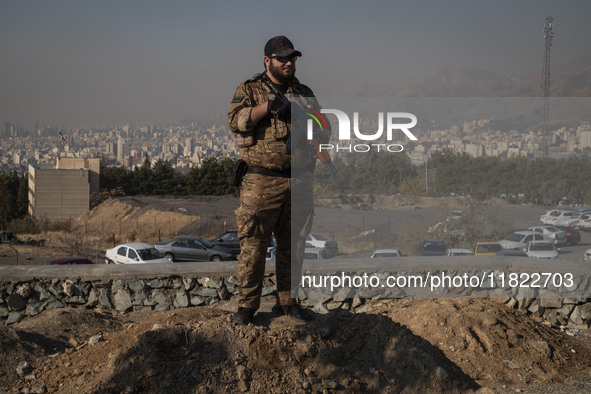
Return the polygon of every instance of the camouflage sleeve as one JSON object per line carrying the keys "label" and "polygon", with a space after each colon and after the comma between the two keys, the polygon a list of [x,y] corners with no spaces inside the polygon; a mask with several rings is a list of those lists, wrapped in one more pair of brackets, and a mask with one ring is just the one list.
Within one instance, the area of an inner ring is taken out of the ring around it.
{"label": "camouflage sleeve", "polygon": [[253,106],[251,96],[246,85],[243,82],[237,89],[232,99],[228,112],[228,121],[230,130],[235,133],[246,132],[251,132],[252,127],[248,128],[247,124],[250,117]]}

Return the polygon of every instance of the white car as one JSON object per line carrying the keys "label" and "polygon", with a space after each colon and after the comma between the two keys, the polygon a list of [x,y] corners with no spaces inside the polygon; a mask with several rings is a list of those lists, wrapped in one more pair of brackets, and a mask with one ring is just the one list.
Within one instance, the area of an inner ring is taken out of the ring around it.
{"label": "white car", "polygon": [[457,248],[450,248],[446,250],[446,256],[473,256],[474,252],[473,251],[469,249]]}
{"label": "white car", "polygon": [[542,214],[540,218],[541,223],[546,224],[556,224],[552,221],[555,221],[558,216],[564,211],[562,210],[555,209],[553,210],[549,210]]}
{"label": "white car", "polygon": [[528,230],[536,232],[541,233],[546,236],[548,240],[552,240],[557,245],[563,245],[567,243],[567,239],[566,232],[556,227],[552,226],[539,226],[537,227],[529,227]]}
{"label": "white car", "polygon": [[398,249],[378,249],[374,251],[370,257],[371,258],[384,258],[397,257],[401,257],[402,255]]}
{"label": "white car", "polygon": [[126,243],[107,250],[105,261],[108,264],[132,264],[155,263],[170,263],[172,262],[151,245],[143,243]]}
{"label": "white car", "polygon": [[325,237],[321,235],[315,234],[308,234],[306,238],[306,245],[310,247],[320,248],[321,249],[325,249],[327,255],[331,257],[336,255],[338,250],[337,243],[334,241],[330,240]]}
{"label": "white car", "polygon": [[586,250],[586,251],[584,255],[584,260],[591,260],[591,249],[590,249]]}
{"label": "white car", "polygon": [[591,230],[591,213],[587,212],[582,214],[579,218],[578,226],[574,226],[582,230],[586,230],[587,231]]}
{"label": "white car", "polygon": [[564,211],[558,216],[556,218],[551,224],[556,225],[568,226],[572,226],[577,225],[579,221],[579,217],[581,214],[580,212],[570,211]]}
{"label": "white car", "polygon": [[516,249],[525,250],[528,242],[533,241],[548,241],[545,236],[541,233],[537,233],[532,231],[518,231],[513,233],[504,239],[499,241],[499,244],[505,249]]}
{"label": "white car", "polygon": [[527,246],[525,251],[529,258],[548,259],[557,259],[559,256],[558,252],[555,246],[552,242],[544,241],[532,241],[527,244]]}

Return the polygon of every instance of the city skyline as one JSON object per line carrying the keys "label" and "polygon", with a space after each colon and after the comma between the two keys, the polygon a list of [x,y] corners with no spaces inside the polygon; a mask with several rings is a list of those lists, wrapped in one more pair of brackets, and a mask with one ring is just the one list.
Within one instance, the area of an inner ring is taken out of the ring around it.
{"label": "city skyline", "polygon": [[519,1],[472,2],[467,0],[402,2],[376,1],[361,3],[352,1],[294,2],[259,1],[255,5],[234,1],[215,3],[180,1],[163,3],[154,1],[94,2],[58,0],[52,2],[30,1],[0,1],[0,48],[4,60],[0,65],[0,122],[12,122],[32,130],[36,122],[65,127],[81,127],[100,124],[151,123],[186,118],[205,118],[226,113],[231,94],[238,84],[262,69],[263,45],[271,36],[286,34],[305,55],[297,64],[297,75],[320,96],[340,96],[363,87],[367,90],[400,83],[425,76],[449,65],[473,67],[507,75],[518,75],[541,71],[544,46],[542,29],[546,16],[554,16],[555,34],[552,56],[552,65],[564,64],[590,56],[591,27],[585,19],[591,14],[591,4],[584,1]]}

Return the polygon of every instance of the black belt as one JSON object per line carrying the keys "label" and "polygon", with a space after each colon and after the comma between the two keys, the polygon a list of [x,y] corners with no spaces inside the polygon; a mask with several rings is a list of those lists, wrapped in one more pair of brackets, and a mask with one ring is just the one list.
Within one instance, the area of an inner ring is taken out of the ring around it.
{"label": "black belt", "polygon": [[262,167],[254,166],[248,166],[247,173],[264,175],[276,177],[290,178],[291,176],[291,169],[279,170],[274,170]]}

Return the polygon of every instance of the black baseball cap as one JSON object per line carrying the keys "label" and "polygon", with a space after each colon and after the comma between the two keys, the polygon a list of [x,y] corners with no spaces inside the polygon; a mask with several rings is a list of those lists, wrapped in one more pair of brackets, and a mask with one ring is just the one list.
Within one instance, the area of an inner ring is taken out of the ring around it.
{"label": "black baseball cap", "polygon": [[264,51],[264,55],[267,56],[275,55],[278,56],[283,57],[295,55],[296,56],[302,56],[301,52],[294,49],[292,42],[285,36],[275,36],[268,41],[265,46]]}

